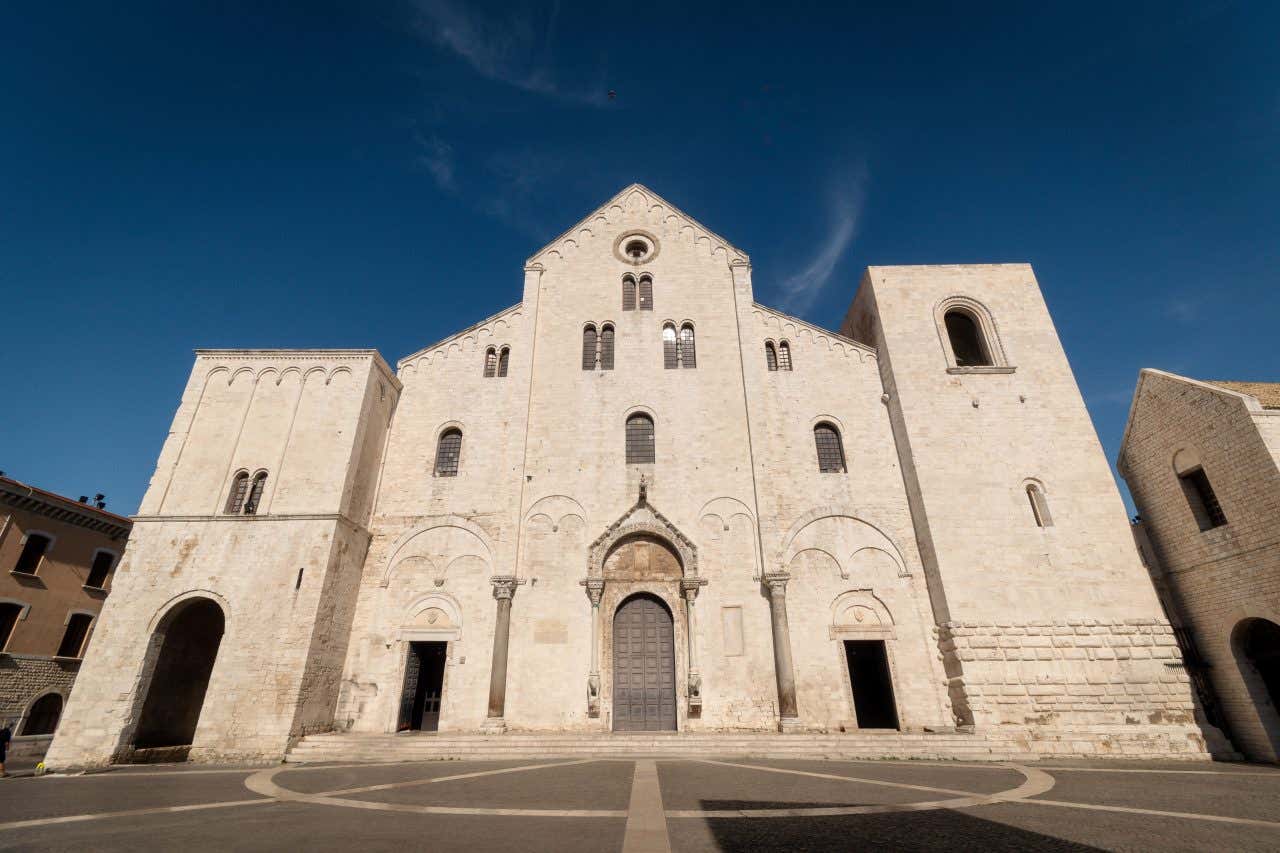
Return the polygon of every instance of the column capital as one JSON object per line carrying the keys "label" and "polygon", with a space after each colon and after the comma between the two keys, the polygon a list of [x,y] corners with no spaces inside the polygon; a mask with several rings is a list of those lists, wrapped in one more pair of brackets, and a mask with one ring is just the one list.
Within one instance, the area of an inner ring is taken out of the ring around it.
{"label": "column capital", "polygon": [[767,586],[771,597],[784,597],[787,583],[791,578],[790,574],[784,571],[773,572],[765,573],[762,578],[763,583]]}
{"label": "column capital", "polygon": [[707,585],[708,579],[697,577],[686,577],[681,579],[680,584],[680,588],[684,598],[691,602],[695,600],[701,587]]}
{"label": "column capital", "polygon": [[496,600],[512,600],[517,586],[522,582],[514,576],[493,576],[489,579],[493,587],[493,595]]}
{"label": "column capital", "polygon": [[588,578],[578,582],[584,587],[593,607],[598,607],[600,603],[605,583],[604,578]]}

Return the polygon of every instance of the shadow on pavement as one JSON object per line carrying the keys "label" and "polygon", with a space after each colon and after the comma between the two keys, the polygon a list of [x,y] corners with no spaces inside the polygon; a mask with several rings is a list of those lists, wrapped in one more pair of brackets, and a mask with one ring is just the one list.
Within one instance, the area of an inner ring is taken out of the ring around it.
{"label": "shadow on pavement", "polygon": [[[710,818],[706,823],[719,849],[727,852],[769,849],[793,851],[822,851],[866,849],[935,851],[939,849],[997,851],[1093,851],[1101,849],[975,817],[966,813],[944,809],[931,811],[833,817],[771,818]],[[703,810],[831,807],[831,803],[821,804],[718,800],[703,800]]]}

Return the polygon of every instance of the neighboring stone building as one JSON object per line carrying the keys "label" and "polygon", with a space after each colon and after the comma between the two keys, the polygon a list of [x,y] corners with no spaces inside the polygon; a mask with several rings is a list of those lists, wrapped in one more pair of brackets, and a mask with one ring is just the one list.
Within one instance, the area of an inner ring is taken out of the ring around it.
{"label": "neighboring stone building", "polygon": [[1119,469],[1130,487],[1150,548],[1149,559],[1162,581],[1159,585],[1171,616],[1186,625],[1189,664],[1201,661],[1235,745],[1248,756],[1268,761],[1280,758],[1280,530],[1280,383],[1199,381],[1151,369],[1141,371],[1119,458]]}
{"label": "neighboring stone building", "polygon": [[142,508],[98,642],[112,653],[90,662],[49,758],[57,766],[93,764],[188,743],[197,758],[278,758],[300,737],[319,731],[778,731],[877,728],[1016,734],[1030,751],[1203,756],[1205,747],[1174,639],[1129,536],[1123,506],[1030,266],[1024,264],[869,268],[838,334],[754,302],[749,257],[642,186],[632,185],[528,260],[518,304],[400,361],[394,373],[375,351],[200,350]]}
{"label": "neighboring stone building", "polygon": [[127,541],[132,522],[84,501],[79,502],[0,476],[0,720],[12,722],[14,756],[42,755],[55,730],[89,644],[100,609],[111,588],[113,572]]}

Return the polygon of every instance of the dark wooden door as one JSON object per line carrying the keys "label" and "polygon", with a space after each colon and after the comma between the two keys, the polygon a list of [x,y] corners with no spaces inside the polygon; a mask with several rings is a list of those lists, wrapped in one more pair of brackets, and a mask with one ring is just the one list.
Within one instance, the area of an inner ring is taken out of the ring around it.
{"label": "dark wooden door", "polygon": [[673,621],[670,611],[655,597],[643,595],[626,600],[615,613],[613,636],[614,678],[613,705],[614,731],[674,731],[676,727],[676,700]]}

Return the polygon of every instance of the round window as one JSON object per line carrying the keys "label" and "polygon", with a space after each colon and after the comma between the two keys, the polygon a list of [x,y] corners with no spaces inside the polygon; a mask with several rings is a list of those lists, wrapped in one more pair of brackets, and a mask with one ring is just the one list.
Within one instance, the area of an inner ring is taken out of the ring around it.
{"label": "round window", "polygon": [[652,260],[657,255],[657,246],[655,238],[647,232],[625,234],[617,240],[614,247],[616,256],[627,263],[638,265]]}

